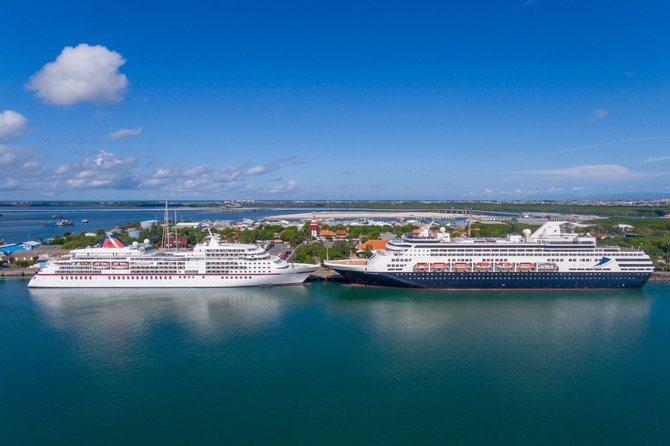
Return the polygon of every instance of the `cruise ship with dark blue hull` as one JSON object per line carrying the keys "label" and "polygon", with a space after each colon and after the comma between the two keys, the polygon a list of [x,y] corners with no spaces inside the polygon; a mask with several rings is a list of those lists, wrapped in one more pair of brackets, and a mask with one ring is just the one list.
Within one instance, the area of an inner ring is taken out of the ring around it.
{"label": "cruise ship with dark blue hull", "polygon": [[369,259],[329,260],[325,265],[336,271],[351,282],[363,285],[431,289],[633,289],[644,286],[654,269],[651,259],[642,251],[618,247],[597,246],[595,238],[590,235],[567,232],[568,222],[548,222],[532,233],[527,229],[520,235],[509,235],[505,238],[477,238],[465,237],[451,238],[444,228],[434,233],[429,225],[416,233],[406,234],[400,239],[389,241],[385,249],[376,251]]}
{"label": "cruise ship with dark blue hull", "polygon": [[645,285],[651,273],[561,273],[557,272],[541,273],[518,273],[502,272],[480,273],[454,272],[406,273],[370,273],[354,271],[340,271],[347,280],[353,283],[371,286],[430,289],[633,289],[640,288]]}

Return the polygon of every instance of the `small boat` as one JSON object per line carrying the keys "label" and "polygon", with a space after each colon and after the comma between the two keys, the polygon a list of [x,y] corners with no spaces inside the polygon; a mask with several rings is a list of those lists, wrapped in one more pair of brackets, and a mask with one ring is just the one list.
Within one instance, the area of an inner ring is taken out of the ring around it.
{"label": "small boat", "polygon": [[129,266],[128,262],[112,262],[112,268],[126,268]]}
{"label": "small boat", "polygon": [[541,263],[539,264],[538,265],[538,270],[543,271],[557,271],[559,266],[554,263]]}
{"label": "small boat", "polygon": [[109,262],[95,262],[94,261],[93,266],[98,267],[105,268],[109,268]]}
{"label": "small boat", "polygon": [[431,265],[431,269],[434,271],[439,272],[444,271],[444,270],[447,266],[447,264],[445,263],[432,263]]}
{"label": "small boat", "polygon": [[428,263],[417,263],[413,268],[415,272],[424,272],[428,270]]}
{"label": "small boat", "polygon": [[56,226],[74,226],[74,224],[72,220],[60,220],[56,222]]}
{"label": "small boat", "polygon": [[82,218],[81,223],[89,223],[89,220],[87,219],[83,219]]}
{"label": "small boat", "polygon": [[517,269],[520,270],[529,270],[535,267],[533,263],[518,263],[517,265]]}
{"label": "small boat", "polygon": [[509,271],[513,268],[513,264],[509,262],[500,262],[495,265],[497,270],[502,271]]}
{"label": "small boat", "polygon": [[454,270],[457,271],[465,271],[469,269],[470,265],[467,263],[454,263],[453,266]]}
{"label": "small boat", "polygon": [[474,266],[479,270],[491,270],[492,268],[492,264],[488,262],[479,262]]}
{"label": "small boat", "polygon": [[52,219],[61,219],[62,217],[61,215],[55,214],[50,217]]}

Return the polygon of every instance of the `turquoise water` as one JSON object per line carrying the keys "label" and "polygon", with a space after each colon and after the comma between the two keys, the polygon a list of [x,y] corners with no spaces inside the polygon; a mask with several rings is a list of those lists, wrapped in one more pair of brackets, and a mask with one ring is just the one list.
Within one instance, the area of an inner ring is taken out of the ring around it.
{"label": "turquoise water", "polygon": [[651,284],[640,290],[604,292],[430,292],[315,284],[303,287],[172,291],[136,291],[28,290],[24,280],[0,280],[0,444],[330,444],[337,445],[442,444],[593,444],[611,445],[668,444],[670,433],[670,286]]}

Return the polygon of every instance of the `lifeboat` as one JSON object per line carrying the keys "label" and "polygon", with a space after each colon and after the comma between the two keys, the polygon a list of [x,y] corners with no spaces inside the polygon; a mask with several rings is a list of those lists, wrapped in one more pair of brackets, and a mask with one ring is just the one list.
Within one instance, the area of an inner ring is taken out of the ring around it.
{"label": "lifeboat", "polygon": [[554,271],[558,270],[558,266],[554,263],[542,263],[538,264],[538,270],[545,271]]}
{"label": "lifeboat", "polygon": [[417,263],[414,267],[414,271],[416,272],[420,272],[427,271],[428,267],[428,263]]}
{"label": "lifeboat", "polygon": [[454,263],[453,266],[454,270],[457,271],[465,271],[470,268],[468,263]]}
{"label": "lifeboat", "polygon": [[91,262],[79,262],[79,265],[84,266],[90,266],[91,264]]}
{"label": "lifeboat", "polygon": [[479,262],[474,266],[479,270],[489,270],[492,268],[492,264],[488,262]]}
{"label": "lifeboat", "polygon": [[512,263],[508,262],[501,262],[496,264],[496,269],[502,271],[507,271],[512,269],[513,265]]}
{"label": "lifeboat", "polygon": [[517,265],[517,269],[521,271],[523,270],[524,271],[531,270],[534,266],[534,264],[532,263],[518,263]]}
{"label": "lifeboat", "polygon": [[112,262],[112,268],[127,268],[129,264],[127,263],[129,262]]}
{"label": "lifeboat", "polygon": [[109,262],[95,262],[94,261],[93,266],[98,267],[105,268],[109,268]]}
{"label": "lifeboat", "polygon": [[433,263],[432,262],[431,267],[433,270],[434,271],[442,271],[446,268],[447,264],[445,263]]}

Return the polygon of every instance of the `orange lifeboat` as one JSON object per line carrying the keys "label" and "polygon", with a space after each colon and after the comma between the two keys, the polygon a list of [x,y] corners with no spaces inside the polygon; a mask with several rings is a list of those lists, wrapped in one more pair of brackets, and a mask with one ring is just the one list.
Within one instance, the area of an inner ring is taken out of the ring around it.
{"label": "orange lifeboat", "polygon": [[433,263],[432,262],[431,267],[434,271],[443,271],[446,267],[447,266],[446,263]]}
{"label": "orange lifeboat", "polygon": [[469,264],[467,263],[454,263],[453,266],[454,270],[459,271],[464,271],[468,269],[469,268]]}
{"label": "orange lifeboat", "polygon": [[94,261],[93,266],[98,267],[105,268],[109,268],[109,262],[95,262]]}
{"label": "orange lifeboat", "polygon": [[489,270],[492,268],[492,264],[488,262],[479,262],[475,265],[477,269],[482,270]]}
{"label": "orange lifeboat", "polygon": [[500,271],[509,271],[513,268],[513,264],[509,262],[500,262],[495,265],[497,270]]}
{"label": "orange lifeboat", "polygon": [[531,263],[518,263],[517,266],[518,270],[529,270],[533,268],[535,264]]}
{"label": "orange lifeboat", "polygon": [[129,262],[113,262],[112,264],[112,268],[127,268],[129,264],[127,263]]}
{"label": "orange lifeboat", "polygon": [[415,272],[420,272],[427,271],[428,267],[428,263],[417,263],[413,268]]}

